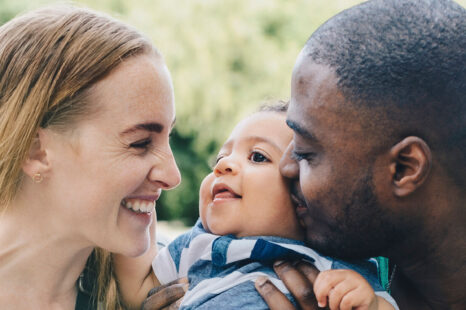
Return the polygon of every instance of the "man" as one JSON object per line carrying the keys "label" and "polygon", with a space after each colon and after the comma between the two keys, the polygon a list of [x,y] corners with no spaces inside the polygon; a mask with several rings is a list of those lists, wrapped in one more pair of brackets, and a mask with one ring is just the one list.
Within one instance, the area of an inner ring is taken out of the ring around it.
{"label": "man", "polygon": [[[308,245],[326,255],[348,259],[379,256],[388,256],[393,268],[391,287],[392,294],[401,309],[466,309],[466,116],[465,109],[466,87],[466,10],[454,2],[441,0],[396,0],[390,1],[377,0],[367,2],[342,12],[325,23],[311,36],[298,58],[292,75],[291,100],[286,123],[294,130],[294,137],[281,163],[282,174],[295,181],[294,192],[298,216],[305,227]],[[309,265],[277,262],[275,269],[304,309],[315,309],[311,285],[317,273]],[[259,281],[256,287],[272,309],[293,309],[269,281]]]}

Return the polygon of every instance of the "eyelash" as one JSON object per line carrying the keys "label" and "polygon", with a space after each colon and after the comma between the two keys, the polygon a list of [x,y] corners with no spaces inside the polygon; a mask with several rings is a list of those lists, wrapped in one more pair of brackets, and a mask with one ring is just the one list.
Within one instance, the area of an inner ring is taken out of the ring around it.
{"label": "eyelash", "polygon": [[[248,159],[252,161],[253,162],[257,163],[270,162],[269,158],[260,152],[256,151],[252,151],[251,154],[250,154]],[[256,161],[253,160],[253,158],[255,154],[258,154],[262,156],[265,160],[260,162]]]}
{"label": "eyelash", "polygon": [[[257,151],[252,151],[249,156],[248,159],[252,161],[253,162],[257,163],[270,162],[270,159],[268,157],[261,153]],[[262,156],[265,160],[261,162],[253,161],[252,156],[253,158],[254,154],[258,154]],[[224,156],[222,155],[217,157],[214,165],[212,165],[212,167],[216,167],[214,166],[218,164],[218,163]]]}
{"label": "eyelash", "polygon": [[217,164],[218,164],[218,162],[225,156],[218,156],[215,161],[214,166]]}
{"label": "eyelash", "polygon": [[150,139],[143,139],[145,140],[140,140],[130,144],[129,147],[139,149],[147,149],[148,147],[152,142],[152,140]]}
{"label": "eyelash", "polygon": [[291,155],[292,159],[293,159],[299,162],[300,161],[305,160],[309,162],[310,162],[314,159],[315,155],[314,153],[303,153],[297,152],[293,150]]}

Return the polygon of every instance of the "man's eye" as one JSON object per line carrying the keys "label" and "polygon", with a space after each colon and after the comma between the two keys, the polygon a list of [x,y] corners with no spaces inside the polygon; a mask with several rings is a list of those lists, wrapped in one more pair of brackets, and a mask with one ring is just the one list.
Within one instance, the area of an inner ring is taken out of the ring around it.
{"label": "man's eye", "polygon": [[152,142],[151,139],[143,139],[145,140],[140,140],[130,144],[129,147],[139,149],[146,149],[151,143]]}
{"label": "man's eye", "polygon": [[300,161],[305,160],[309,162],[310,162],[314,159],[315,155],[314,153],[304,153],[298,152],[294,150],[293,150],[291,155],[292,159],[293,159],[299,162]]}
{"label": "man's eye", "polygon": [[255,151],[250,154],[249,159],[250,160],[253,162],[268,162],[269,160],[266,156],[256,151]]}

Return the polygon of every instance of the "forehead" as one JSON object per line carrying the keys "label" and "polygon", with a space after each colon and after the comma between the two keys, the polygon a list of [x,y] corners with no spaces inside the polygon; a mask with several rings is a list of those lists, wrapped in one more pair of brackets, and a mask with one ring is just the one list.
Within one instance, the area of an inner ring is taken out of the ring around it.
{"label": "forehead", "polygon": [[128,58],[119,65],[107,76],[95,84],[90,90],[90,98],[99,106],[102,116],[111,119],[115,122],[123,121],[126,122],[139,121],[146,117],[148,122],[155,116],[159,117],[166,116],[171,119],[166,121],[172,122],[174,115],[174,107],[173,90],[170,76],[166,67],[162,59],[154,55],[143,55]]}
{"label": "forehead", "polygon": [[292,122],[300,125],[301,127],[316,130],[320,128],[328,135],[335,134],[340,131],[343,134],[357,130],[361,130],[361,116],[352,104],[346,100],[337,87],[338,78],[333,69],[326,65],[318,64],[314,63],[303,51],[297,61],[292,74],[291,95],[290,106],[288,112],[287,119]]}
{"label": "forehead", "polygon": [[307,107],[320,108],[337,111],[343,108],[344,99],[337,87],[337,82],[338,80],[335,72],[328,66],[314,63],[308,56],[303,53],[301,53],[294,67],[292,77],[291,90],[292,100],[297,101],[301,104],[305,103]]}
{"label": "forehead", "polygon": [[287,126],[285,121],[286,117],[286,113],[270,112],[258,112],[244,119],[236,125],[229,138],[225,144],[235,142],[244,141],[251,137],[257,137],[269,140],[276,144],[281,148],[285,148],[291,140],[292,136],[292,131]]}

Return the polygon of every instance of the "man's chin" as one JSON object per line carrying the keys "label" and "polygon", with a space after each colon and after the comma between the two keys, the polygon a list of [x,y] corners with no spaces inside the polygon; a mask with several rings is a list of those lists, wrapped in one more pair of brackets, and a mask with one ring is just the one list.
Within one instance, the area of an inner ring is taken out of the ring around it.
{"label": "man's chin", "polygon": [[318,238],[314,236],[307,234],[305,242],[307,246],[318,252],[322,255],[344,260],[348,260],[363,259],[373,257],[379,255],[374,255],[374,249],[370,249],[357,244],[353,244],[352,240],[350,240],[343,238]]}

